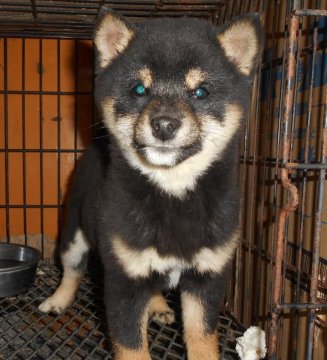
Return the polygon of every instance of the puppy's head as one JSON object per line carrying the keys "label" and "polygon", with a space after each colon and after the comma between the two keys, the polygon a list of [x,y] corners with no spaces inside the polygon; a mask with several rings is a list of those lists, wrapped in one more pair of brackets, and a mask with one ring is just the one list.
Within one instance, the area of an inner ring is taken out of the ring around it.
{"label": "puppy's head", "polygon": [[96,80],[96,98],[101,110],[104,122],[109,131],[115,138],[128,161],[137,167],[173,167],[198,154],[209,154],[201,158],[218,158],[237,133],[249,101],[251,81],[260,55],[262,39],[262,33],[260,21],[257,15],[242,16],[221,28],[217,28],[206,21],[182,18],[150,20],[138,28],[131,24],[125,19],[111,12],[107,12],[99,22],[95,35],[98,72]]}

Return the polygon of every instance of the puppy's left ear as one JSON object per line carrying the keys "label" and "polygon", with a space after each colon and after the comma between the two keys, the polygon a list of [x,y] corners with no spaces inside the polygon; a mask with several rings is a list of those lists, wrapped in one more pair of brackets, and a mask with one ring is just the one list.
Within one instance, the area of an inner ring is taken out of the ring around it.
{"label": "puppy's left ear", "polygon": [[260,60],[264,38],[264,31],[260,19],[259,14],[248,14],[237,17],[222,27],[217,36],[218,41],[223,49],[226,56],[227,56],[228,60],[235,64],[239,71],[246,76],[251,76],[253,73]]}
{"label": "puppy's left ear", "polygon": [[132,25],[123,17],[115,13],[107,8],[103,8],[99,14],[98,19],[98,24],[95,31],[94,40],[97,53],[97,62],[101,69],[108,65],[126,49],[134,36],[134,30]]}

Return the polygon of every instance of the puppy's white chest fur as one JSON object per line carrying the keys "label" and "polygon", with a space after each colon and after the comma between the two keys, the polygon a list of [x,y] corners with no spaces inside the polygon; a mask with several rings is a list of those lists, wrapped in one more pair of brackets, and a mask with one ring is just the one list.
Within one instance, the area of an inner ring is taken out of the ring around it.
{"label": "puppy's white chest fur", "polygon": [[171,288],[176,288],[179,283],[180,279],[181,276],[184,269],[180,267],[174,268],[176,269],[171,270],[168,276],[168,287]]}
{"label": "puppy's white chest fur", "polygon": [[131,278],[144,278],[148,277],[154,272],[168,276],[169,287],[176,287],[183,271],[190,269],[194,269],[200,273],[205,273],[209,272],[216,273],[220,273],[234,254],[238,239],[238,231],[223,245],[212,248],[202,247],[193,257],[190,261],[186,261],[180,258],[172,256],[161,256],[153,246],[143,250],[137,250],[127,246],[121,238],[117,235],[112,241],[113,251],[120,264],[127,275]]}

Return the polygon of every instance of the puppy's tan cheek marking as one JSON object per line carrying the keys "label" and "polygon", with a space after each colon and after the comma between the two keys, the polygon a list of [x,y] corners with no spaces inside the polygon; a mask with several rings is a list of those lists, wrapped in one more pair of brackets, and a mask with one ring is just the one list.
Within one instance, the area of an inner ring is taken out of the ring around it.
{"label": "puppy's tan cheek marking", "polygon": [[211,334],[207,334],[205,328],[204,309],[199,299],[188,293],[184,292],[181,296],[183,314],[184,330],[184,339],[186,343],[187,351],[189,360],[197,360],[201,359],[210,360],[219,360],[218,338],[216,330]]}
{"label": "puppy's tan cheek marking", "polygon": [[102,101],[101,106],[102,110],[103,120],[105,124],[108,128],[110,130],[114,133],[114,124],[116,120],[116,115],[114,106],[115,104],[115,99],[110,97],[107,97]]}
{"label": "puppy's tan cheek marking", "polygon": [[192,68],[186,73],[185,77],[185,81],[186,85],[189,90],[194,90],[202,83],[207,80],[208,76],[208,74],[200,69],[198,68]]}
{"label": "puppy's tan cheek marking", "polygon": [[147,332],[147,328],[149,317],[149,304],[145,309],[145,310],[140,322],[140,332],[142,339],[142,346],[138,349],[130,349],[125,347],[117,342],[114,341],[114,349],[115,355],[114,360],[151,360],[151,358],[148,349]]}
{"label": "puppy's tan cheek marking", "polygon": [[147,109],[145,109],[143,113],[135,123],[134,126],[134,138],[140,142],[144,142],[147,136],[149,136],[151,134],[150,129],[150,124],[148,127],[146,126],[149,122],[149,110]]}
{"label": "puppy's tan cheek marking", "polygon": [[138,79],[139,79],[146,88],[150,88],[152,86],[153,82],[153,75],[151,71],[148,67],[143,67],[145,68],[140,69],[137,74]]}
{"label": "puppy's tan cheek marking", "polygon": [[243,114],[243,111],[240,105],[239,105],[235,103],[234,104],[230,104],[226,106],[226,109],[224,118],[224,122],[227,123],[227,127],[228,126],[228,122],[232,122],[234,124],[239,124]]}
{"label": "puppy's tan cheek marking", "polygon": [[230,238],[227,243],[223,246],[218,246],[214,249],[204,248],[200,250],[194,258],[193,263],[197,270],[201,273],[211,272],[216,273],[220,273],[233,257],[235,253],[236,248],[239,241],[239,229],[237,229]]}
{"label": "puppy's tan cheek marking", "polygon": [[117,116],[115,109],[115,99],[113,98],[107,97],[102,103],[103,120],[110,133],[115,136],[119,143],[122,150],[126,151],[130,151],[132,148],[134,125],[137,120],[138,114],[129,113],[122,116]]}
{"label": "puppy's tan cheek marking", "polygon": [[214,141],[217,148],[218,153],[221,153],[240,127],[243,114],[243,111],[240,105],[235,103],[233,104],[229,104],[226,106],[224,115],[221,120],[215,118],[209,115],[205,115],[200,117],[200,121],[202,122],[202,127],[204,134],[204,141],[206,137],[210,137],[212,141]]}
{"label": "puppy's tan cheek marking", "polygon": [[115,109],[115,99],[110,97],[108,97],[102,101],[102,110],[104,119],[106,124],[110,130],[114,128],[114,126],[117,126],[116,123],[122,122],[126,124],[131,125],[135,123],[138,116],[138,114],[130,113],[120,116],[117,115]]}

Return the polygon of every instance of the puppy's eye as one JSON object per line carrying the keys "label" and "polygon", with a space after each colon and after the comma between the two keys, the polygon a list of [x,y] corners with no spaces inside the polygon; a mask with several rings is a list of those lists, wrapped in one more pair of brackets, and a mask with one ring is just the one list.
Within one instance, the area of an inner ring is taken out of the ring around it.
{"label": "puppy's eye", "polygon": [[203,87],[198,87],[200,88],[195,89],[193,92],[194,97],[197,99],[202,99],[206,98],[209,94],[207,90]]}
{"label": "puppy's eye", "polygon": [[146,95],[147,91],[147,89],[141,84],[139,84],[135,86],[132,90],[133,94],[137,96],[142,96]]}

